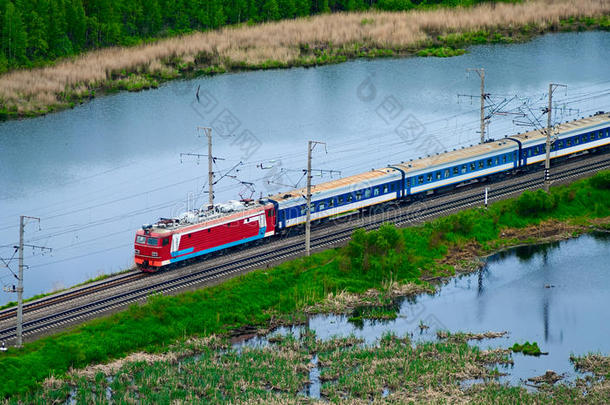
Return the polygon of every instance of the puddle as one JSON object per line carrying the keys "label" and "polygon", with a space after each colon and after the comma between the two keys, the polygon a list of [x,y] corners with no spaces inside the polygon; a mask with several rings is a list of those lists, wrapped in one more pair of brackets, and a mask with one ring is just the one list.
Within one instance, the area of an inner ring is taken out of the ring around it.
{"label": "puddle", "polygon": [[[441,330],[481,333],[489,331],[509,331],[507,335],[499,338],[476,340],[469,342],[483,349],[500,347],[507,348],[516,343],[537,342],[546,356],[527,356],[520,353],[513,353],[514,365],[498,367],[499,371],[508,375],[499,377],[499,381],[522,385],[529,378],[544,374],[548,369],[565,375],[564,381],[574,379],[578,374],[569,360],[571,354],[582,355],[592,352],[610,353],[610,319],[605,309],[610,306],[610,266],[606,265],[610,257],[610,238],[607,234],[597,235],[586,235],[576,239],[546,245],[518,248],[491,257],[484,268],[477,272],[452,279],[435,294],[425,294],[401,301],[396,319],[387,321],[365,319],[357,323],[350,322],[345,315],[319,315],[310,317],[307,327],[313,331],[318,339],[353,336],[363,339],[366,344],[372,344],[385,333],[392,332],[399,336],[409,335],[414,341],[429,341],[438,339],[436,333]],[[298,339],[305,326],[295,326],[290,328],[279,328],[266,337],[255,337],[233,345],[256,347],[268,345],[270,336],[291,334]],[[310,375],[311,386],[306,390],[309,395],[319,395],[319,386]],[[465,382],[466,386],[477,382]]]}

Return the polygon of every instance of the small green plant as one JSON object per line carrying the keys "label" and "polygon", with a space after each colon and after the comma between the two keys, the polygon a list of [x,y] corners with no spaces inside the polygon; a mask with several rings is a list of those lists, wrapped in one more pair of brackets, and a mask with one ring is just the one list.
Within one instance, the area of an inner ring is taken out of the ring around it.
{"label": "small green plant", "polygon": [[529,343],[527,340],[525,343],[521,344],[516,343],[510,348],[514,352],[520,352],[526,355],[538,356],[542,354],[543,354],[538,345],[537,342]]}

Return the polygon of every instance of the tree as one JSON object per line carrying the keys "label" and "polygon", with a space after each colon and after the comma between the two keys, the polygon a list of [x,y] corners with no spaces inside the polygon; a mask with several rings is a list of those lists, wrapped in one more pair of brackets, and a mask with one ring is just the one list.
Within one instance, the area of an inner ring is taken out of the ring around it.
{"label": "tree", "polygon": [[296,14],[296,11],[295,0],[278,0],[278,5],[280,16],[283,19],[294,18]]}
{"label": "tree", "polygon": [[67,25],[65,15],[64,3],[60,0],[51,0],[49,3],[48,16],[49,14],[49,23],[47,29],[47,38],[49,49],[49,53],[51,57],[56,57],[68,55],[72,53],[72,44],[67,35]]}
{"label": "tree", "polygon": [[2,30],[2,38],[3,50],[9,65],[16,66],[23,64],[27,62],[26,52],[27,44],[27,33],[23,23],[20,11],[15,7],[13,3],[9,1],[6,6]]}
{"label": "tree", "polygon": [[311,12],[311,4],[310,0],[295,0],[296,15],[300,17],[308,16]]}
{"label": "tree", "polygon": [[280,14],[278,4],[276,0],[265,0],[262,9],[262,16],[263,20],[267,21],[272,20],[280,20]]}
{"label": "tree", "polygon": [[145,36],[152,36],[158,33],[162,26],[162,15],[160,6],[158,0],[149,0],[147,1],[143,1],[142,8],[142,14],[139,26],[140,33]]}
{"label": "tree", "polygon": [[83,50],[86,45],[86,38],[87,24],[85,11],[81,0],[72,0],[66,7],[66,12],[67,34],[73,46],[73,50],[78,51],[76,52]]}
{"label": "tree", "polygon": [[45,20],[35,11],[32,11],[30,15],[28,32],[27,53],[29,60],[44,60],[48,55],[48,44],[46,40],[46,35],[47,29]]}

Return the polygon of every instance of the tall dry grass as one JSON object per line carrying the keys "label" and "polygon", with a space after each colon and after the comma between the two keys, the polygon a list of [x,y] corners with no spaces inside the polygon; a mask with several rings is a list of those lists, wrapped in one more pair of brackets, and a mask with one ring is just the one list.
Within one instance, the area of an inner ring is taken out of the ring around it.
{"label": "tall dry grass", "polygon": [[215,31],[191,34],[131,48],[111,48],[90,52],[71,60],[62,61],[53,66],[30,70],[13,71],[0,76],[0,103],[5,108],[16,108],[21,112],[40,110],[54,104],[61,104],[66,93],[85,88],[98,88],[119,72],[162,72],[168,60],[177,57],[185,61],[195,61],[201,58],[219,64],[243,63],[259,64],[270,59],[291,65],[301,56],[301,46],[314,47],[330,43],[336,48],[358,43],[364,46],[402,50],[422,44],[440,33],[467,32],[485,29],[517,29],[527,24],[536,24],[543,27],[558,24],[561,19],[572,17],[596,17],[610,14],[610,0],[531,0],[518,4],[502,3],[494,5],[486,4],[471,8],[440,9],[429,11],[393,12],[372,12],[331,14],[238,28],[229,27]]}

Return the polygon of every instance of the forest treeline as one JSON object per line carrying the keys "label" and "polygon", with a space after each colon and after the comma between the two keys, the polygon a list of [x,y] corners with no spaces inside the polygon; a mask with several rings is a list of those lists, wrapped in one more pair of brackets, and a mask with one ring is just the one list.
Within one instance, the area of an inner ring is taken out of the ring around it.
{"label": "forest treeline", "polygon": [[0,0],[0,32],[1,36],[0,73],[14,68],[40,65],[60,57],[74,55],[86,50],[115,45],[129,46],[148,40],[199,30],[212,29],[231,24],[254,23],[299,17],[328,12],[365,10],[372,8],[395,11],[438,6],[471,6],[489,0]]}

